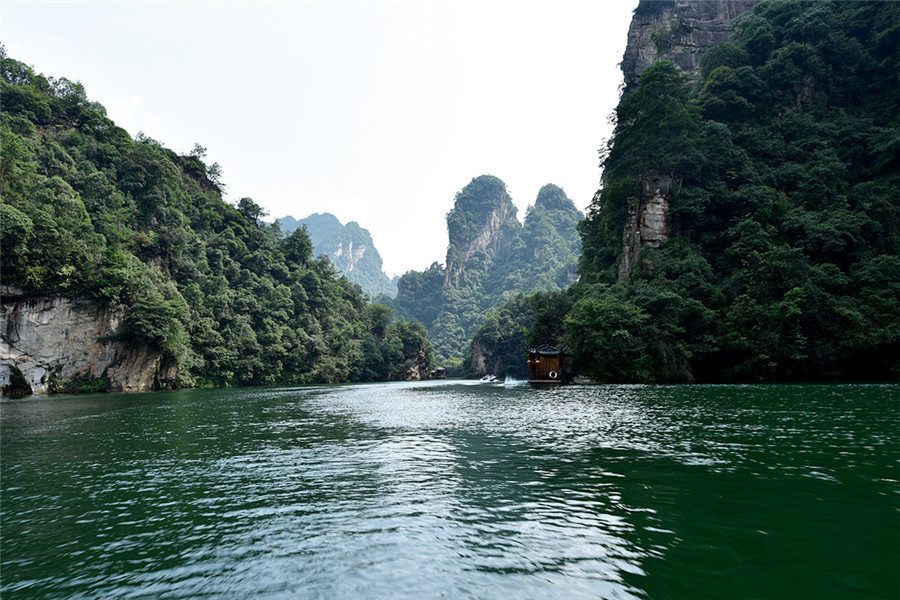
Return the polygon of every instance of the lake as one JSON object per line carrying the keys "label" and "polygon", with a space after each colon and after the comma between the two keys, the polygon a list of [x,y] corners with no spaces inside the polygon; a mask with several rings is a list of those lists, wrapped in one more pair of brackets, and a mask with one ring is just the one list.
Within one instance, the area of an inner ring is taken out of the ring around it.
{"label": "lake", "polygon": [[3,598],[577,598],[900,598],[900,449],[897,442],[899,385],[570,386],[536,391],[525,385],[437,381],[420,383],[255,388],[26,398],[0,401],[0,592]]}

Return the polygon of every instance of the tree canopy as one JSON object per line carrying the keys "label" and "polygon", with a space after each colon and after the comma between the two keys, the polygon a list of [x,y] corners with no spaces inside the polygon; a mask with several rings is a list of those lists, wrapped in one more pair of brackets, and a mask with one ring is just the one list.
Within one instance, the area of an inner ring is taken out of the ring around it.
{"label": "tree canopy", "polygon": [[178,367],[176,386],[328,382],[417,377],[429,370],[432,352],[425,330],[416,324],[396,319],[386,308],[371,305],[359,287],[338,274],[327,259],[313,258],[313,245],[303,227],[283,236],[278,226],[261,222],[264,210],[249,197],[230,205],[221,199],[221,168],[203,163],[205,151],[198,143],[188,155],[180,155],[140,132],[134,139],[108,119],[102,106],[88,100],[80,83],[46,77],[0,51],[2,94],[0,181],[0,242],[2,246],[2,282],[35,294],[91,296],[106,305],[126,308],[122,337],[157,348]]}
{"label": "tree canopy", "polygon": [[533,205],[528,208],[523,225],[517,221],[515,208],[501,179],[488,175],[475,178],[456,195],[454,207],[447,215],[449,239],[446,268],[435,262],[426,272],[408,272],[398,281],[398,297],[392,304],[400,315],[419,320],[427,327],[438,356],[450,369],[450,374],[461,374],[471,367],[471,358],[466,355],[468,344],[480,326],[491,327],[490,317],[485,323],[485,316],[519,294],[529,294],[541,291],[557,291],[567,288],[575,280],[580,246],[576,225],[583,216],[560,187],[549,183],[541,189]]}
{"label": "tree canopy", "polygon": [[[603,380],[633,381],[867,378],[900,377],[900,208],[895,191],[900,183],[900,88],[897,84],[900,4],[887,2],[771,2],[763,2],[734,21],[732,39],[711,49],[701,60],[701,79],[687,84],[673,64],[659,61],[645,71],[636,90],[622,98],[616,112],[616,133],[602,153],[605,180],[580,228],[584,247],[574,305],[566,320],[566,342],[585,372]],[[618,277],[626,213],[641,195],[640,181],[649,176],[667,178],[674,183],[669,200],[670,237],[659,249],[644,247],[638,265],[623,282]]]}

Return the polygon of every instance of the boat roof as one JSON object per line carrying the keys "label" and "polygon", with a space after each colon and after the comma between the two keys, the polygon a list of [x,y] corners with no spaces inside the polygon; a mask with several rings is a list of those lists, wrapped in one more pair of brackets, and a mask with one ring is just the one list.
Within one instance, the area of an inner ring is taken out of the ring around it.
{"label": "boat roof", "polygon": [[529,353],[534,354],[546,355],[549,356],[563,354],[563,351],[551,345],[547,344],[543,344],[529,350]]}

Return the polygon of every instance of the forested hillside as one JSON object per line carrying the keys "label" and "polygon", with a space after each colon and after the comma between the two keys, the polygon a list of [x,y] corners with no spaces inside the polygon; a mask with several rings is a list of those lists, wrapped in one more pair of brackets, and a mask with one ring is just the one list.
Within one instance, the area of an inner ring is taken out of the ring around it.
{"label": "forested hillside", "polygon": [[541,189],[533,206],[529,207],[522,225],[516,217],[516,210],[503,182],[496,177],[485,175],[474,179],[456,195],[453,209],[447,215],[449,242],[445,266],[435,263],[425,272],[407,272],[398,283],[398,297],[392,304],[400,315],[419,320],[428,329],[438,355],[455,372],[462,373],[467,343],[487,312],[519,294],[565,289],[575,281],[580,245],[576,227],[582,215],[560,187],[550,184]]}
{"label": "forested hillside", "polygon": [[278,228],[261,223],[262,209],[247,197],[232,206],[221,200],[221,167],[203,164],[204,150],[198,145],[189,155],[179,155],[139,132],[135,139],[108,119],[102,105],[89,101],[82,86],[69,80],[44,77],[2,52],[2,161],[0,165],[0,224],[2,228],[2,282],[34,295],[90,296],[104,304],[128,307],[120,337],[157,347],[178,366],[177,385],[263,384],[281,382],[324,382],[404,378],[428,372],[431,349],[424,329],[416,323],[397,322],[387,307],[368,304],[360,288],[341,276],[327,260],[314,260],[312,242],[302,229],[283,237]]}
{"label": "forested hillside", "polygon": [[300,227],[305,227],[313,245],[314,256],[327,255],[334,265],[352,282],[358,284],[372,299],[381,294],[394,298],[397,294],[396,282],[391,280],[383,271],[383,261],[372,239],[369,231],[353,221],[344,225],[331,213],[316,213],[305,218],[298,220],[291,216],[280,218],[278,222],[283,232],[287,234]]}
{"label": "forested hillside", "polygon": [[[644,71],[636,90],[624,96],[615,111],[615,134],[603,152],[604,181],[581,228],[584,250],[580,267],[582,281],[573,291],[574,306],[566,317],[564,341],[582,371],[601,380],[630,381],[888,378],[900,376],[900,108],[898,49],[900,45],[900,2],[804,2],[772,1],[759,4],[733,22],[731,40],[714,47],[702,57],[700,80],[690,85],[673,63],[659,62]],[[663,211],[665,218],[651,235],[636,225],[652,230],[649,206]]]}

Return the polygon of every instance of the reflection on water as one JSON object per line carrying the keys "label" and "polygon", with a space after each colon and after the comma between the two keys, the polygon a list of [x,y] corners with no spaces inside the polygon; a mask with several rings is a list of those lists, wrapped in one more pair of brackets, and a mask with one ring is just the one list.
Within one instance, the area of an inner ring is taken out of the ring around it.
{"label": "reflection on water", "polygon": [[443,382],[223,390],[11,400],[1,402],[0,463],[2,470],[2,594],[4,598],[198,598],[279,597],[628,598],[891,597],[899,590],[897,386],[597,386],[534,390],[510,381],[490,385]]}

